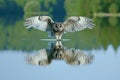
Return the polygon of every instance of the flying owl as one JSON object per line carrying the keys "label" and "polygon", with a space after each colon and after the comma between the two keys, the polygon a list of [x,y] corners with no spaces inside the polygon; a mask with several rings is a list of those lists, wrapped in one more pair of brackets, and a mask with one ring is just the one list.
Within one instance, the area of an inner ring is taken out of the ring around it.
{"label": "flying owl", "polygon": [[32,27],[36,29],[48,32],[48,36],[52,38],[55,37],[56,37],[57,40],[61,40],[61,38],[63,34],[64,33],[69,32],[73,32],[83,30],[86,28],[91,29],[94,27],[93,20],[89,18],[85,17],[78,16],[74,16],[70,17],[63,22],[54,22],[51,17],[47,16],[32,16],[34,17],[27,18],[24,23],[24,27],[25,25],[27,29],[28,29]]}

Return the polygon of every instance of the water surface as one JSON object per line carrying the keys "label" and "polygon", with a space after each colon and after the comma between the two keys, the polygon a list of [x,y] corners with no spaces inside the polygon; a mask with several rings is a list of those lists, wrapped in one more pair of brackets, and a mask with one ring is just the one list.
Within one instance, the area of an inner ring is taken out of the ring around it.
{"label": "water surface", "polygon": [[82,79],[86,80],[90,79],[94,80],[98,79],[99,80],[103,79],[104,80],[108,79],[109,80],[118,80],[120,78],[119,74],[120,74],[120,55],[120,46],[115,52],[114,50],[112,46],[113,45],[109,45],[107,49],[108,50],[98,49],[97,50],[93,49],[91,50],[91,54],[92,52],[95,58],[92,63],[88,65],[83,65],[73,66],[66,64],[64,61],[60,60],[62,61],[53,60],[51,64],[45,67],[41,66],[38,66],[27,64],[25,60],[26,56],[25,58],[27,52],[21,51],[5,50],[7,51],[0,51],[0,79],[7,80],[11,79],[12,80],[16,80],[27,79],[31,80],[40,79],[58,79],[56,80],[66,79],[64,80],[68,79],[72,80],[77,79]]}

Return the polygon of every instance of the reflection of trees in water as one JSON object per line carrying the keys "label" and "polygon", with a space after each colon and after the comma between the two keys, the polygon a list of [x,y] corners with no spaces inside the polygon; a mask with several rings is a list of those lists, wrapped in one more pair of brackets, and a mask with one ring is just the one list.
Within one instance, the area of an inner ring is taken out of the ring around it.
{"label": "reflection of trees in water", "polygon": [[17,21],[23,18],[24,11],[23,11],[22,7],[17,5],[15,1],[13,1],[5,0],[3,4],[0,4],[2,7],[0,7],[0,17],[3,21],[4,25],[15,24],[16,22]]}

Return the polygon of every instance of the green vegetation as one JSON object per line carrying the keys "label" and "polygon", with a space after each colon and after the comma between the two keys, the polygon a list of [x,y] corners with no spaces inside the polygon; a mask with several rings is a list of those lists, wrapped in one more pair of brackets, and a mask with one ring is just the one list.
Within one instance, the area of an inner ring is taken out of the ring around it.
{"label": "green vegetation", "polygon": [[[49,5],[47,4],[52,3],[52,4],[55,4],[56,3],[56,0],[27,0],[27,1],[25,0],[26,1],[25,4],[23,8],[24,8],[24,12],[26,13],[24,14],[24,18],[29,17],[34,15],[49,15],[52,9],[52,8],[49,8]],[[47,11],[42,10],[42,8],[41,8],[42,6],[41,3],[43,3],[45,8],[47,8],[48,10]],[[49,9],[48,8],[49,8]]]}
{"label": "green vegetation", "polygon": [[[110,44],[112,44],[116,50],[120,44],[120,36],[119,38],[120,32],[120,27],[119,20],[120,22],[119,16],[120,18],[120,0],[62,0],[64,3],[64,7],[66,14],[64,19],[65,19],[70,16],[87,16],[94,19],[95,25],[96,25],[94,29],[93,30],[89,30],[87,29],[83,31],[79,32],[72,33],[68,33],[64,35],[64,38],[68,38],[72,40],[71,41],[65,42],[62,43],[67,47],[74,47],[82,49],[90,49],[94,48],[97,49],[102,47],[107,50],[107,46]],[[24,18],[29,17],[35,15],[48,15],[53,17],[57,15],[53,14],[52,15],[54,8],[53,6],[59,4],[58,1],[59,0],[0,0],[0,45],[0,50],[8,49],[19,50],[28,50],[26,51],[38,49],[45,47],[47,47],[47,43],[39,40],[43,38],[48,38],[47,33],[37,30],[32,28],[32,29],[27,30],[23,25]],[[15,5],[15,9],[19,8],[18,11],[21,10],[20,13],[22,10],[25,12],[20,14],[22,15],[20,17],[18,14],[14,13],[11,11],[10,10],[14,10],[14,6],[12,6],[12,9],[8,7],[14,4]],[[9,10],[10,11],[7,11],[6,7],[7,8],[9,8]],[[5,9],[7,12],[8,13],[3,12]],[[13,13],[10,13],[8,12],[12,12]]]}

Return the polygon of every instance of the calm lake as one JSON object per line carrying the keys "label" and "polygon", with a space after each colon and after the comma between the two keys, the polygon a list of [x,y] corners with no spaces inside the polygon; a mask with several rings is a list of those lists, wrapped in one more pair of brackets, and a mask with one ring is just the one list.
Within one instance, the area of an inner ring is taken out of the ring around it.
{"label": "calm lake", "polygon": [[[47,33],[36,29],[30,28],[32,29],[26,29],[23,24],[25,19],[25,18],[36,15],[46,15],[50,16],[56,21],[62,21],[66,20],[69,16],[80,15],[78,11],[76,10],[80,8],[75,8],[76,12],[72,12],[69,8],[68,5],[70,5],[72,9],[73,8],[71,4],[66,2],[68,1],[66,0],[52,0],[48,1],[38,0],[38,2],[33,0],[34,1],[22,0],[24,1],[18,0],[14,1],[4,0],[6,1],[0,0],[0,55],[0,80],[49,80],[85,80],[119,80],[120,78],[120,36],[119,38],[120,32],[120,22],[119,24],[120,18],[118,17],[106,17],[96,16],[91,15],[91,11],[81,13],[82,16],[91,17],[94,21],[95,26],[92,30],[86,29],[82,31],[71,33],[67,33],[63,35],[63,41],[60,41],[50,40]],[[59,46],[55,46],[57,43],[61,45]],[[77,5],[76,6],[81,4],[77,4],[77,0],[75,0]],[[30,6],[33,4],[37,6]],[[86,0],[86,3],[90,1]],[[59,54],[56,53],[58,52]]]}

